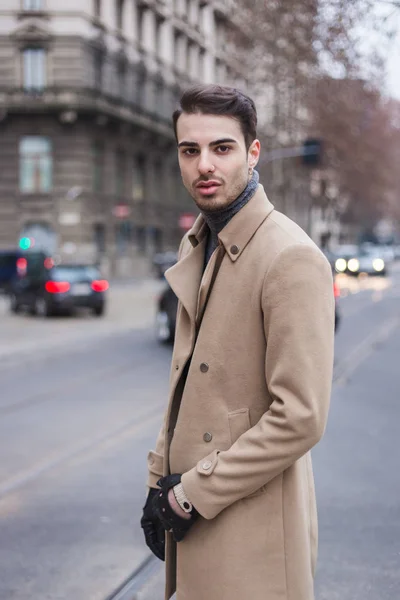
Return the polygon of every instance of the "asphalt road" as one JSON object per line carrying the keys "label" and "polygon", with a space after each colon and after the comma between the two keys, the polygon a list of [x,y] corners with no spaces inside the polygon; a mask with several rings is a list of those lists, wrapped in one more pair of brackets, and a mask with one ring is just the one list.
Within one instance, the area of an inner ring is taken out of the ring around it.
{"label": "asphalt road", "polygon": [[[40,361],[15,348],[12,361],[0,370],[0,600],[105,600],[148,556],[138,521],[144,499],[146,451],[153,445],[167,396],[170,350],[156,344],[151,328],[123,330],[119,321],[118,329],[101,336],[95,334],[96,323],[88,329],[84,345],[81,336],[56,352],[41,346]],[[324,439],[313,452],[320,521],[320,549],[316,592],[317,600],[396,600],[400,599],[400,480],[398,476],[398,442],[400,363],[400,267],[387,279],[343,280],[342,323],[336,339],[335,380],[329,423]],[[139,596],[145,600],[163,600],[161,571],[152,571],[152,578]],[[14,325],[21,329],[21,315]],[[58,321],[53,322],[57,332],[61,331]],[[13,334],[10,322],[6,334]]]}
{"label": "asphalt road", "polygon": [[37,361],[15,364],[0,373],[0,596],[1,600],[101,600],[107,597],[147,555],[138,521],[145,496],[146,455],[157,433],[167,395],[170,350],[157,345],[148,329],[108,337],[83,348]]}

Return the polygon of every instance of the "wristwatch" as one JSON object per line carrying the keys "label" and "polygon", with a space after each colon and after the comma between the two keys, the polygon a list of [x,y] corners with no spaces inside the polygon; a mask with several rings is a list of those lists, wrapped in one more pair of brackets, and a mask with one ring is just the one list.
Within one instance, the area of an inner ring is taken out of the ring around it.
{"label": "wristwatch", "polygon": [[193,510],[193,506],[190,501],[186,495],[182,484],[180,483],[173,487],[173,492],[176,500],[181,508],[185,513],[189,513]]}

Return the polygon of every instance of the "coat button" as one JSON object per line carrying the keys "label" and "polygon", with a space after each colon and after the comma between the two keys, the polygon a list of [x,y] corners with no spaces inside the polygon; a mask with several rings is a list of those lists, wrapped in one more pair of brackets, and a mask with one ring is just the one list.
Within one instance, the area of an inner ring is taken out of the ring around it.
{"label": "coat button", "polygon": [[200,368],[200,369],[202,373],[206,373],[209,369],[209,365],[206,363],[201,363]]}
{"label": "coat button", "polygon": [[211,441],[213,436],[212,435],[210,432],[205,432],[203,436],[203,440],[206,442],[210,442]]}
{"label": "coat button", "polygon": [[205,470],[209,470],[210,469],[212,465],[211,461],[206,461],[202,464],[202,468]]}
{"label": "coat button", "polygon": [[232,245],[230,249],[230,251],[233,255],[237,255],[238,254],[240,250],[238,246],[236,245]]}

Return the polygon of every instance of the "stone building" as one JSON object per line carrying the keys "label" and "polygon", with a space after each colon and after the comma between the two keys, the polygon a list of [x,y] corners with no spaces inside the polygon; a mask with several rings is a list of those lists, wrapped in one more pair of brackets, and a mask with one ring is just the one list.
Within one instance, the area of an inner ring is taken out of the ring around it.
{"label": "stone building", "polygon": [[0,248],[15,248],[21,238],[29,238],[33,244],[72,260],[101,262],[107,274],[129,276],[145,272],[154,252],[176,248],[182,233],[179,224],[179,216],[194,209],[181,184],[170,117],[182,89],[195,81],[230,83],[246,87],[246,82],[226,43],[226,33],[235,15],[233,0],[46,0],[1,0],[0,8]]}

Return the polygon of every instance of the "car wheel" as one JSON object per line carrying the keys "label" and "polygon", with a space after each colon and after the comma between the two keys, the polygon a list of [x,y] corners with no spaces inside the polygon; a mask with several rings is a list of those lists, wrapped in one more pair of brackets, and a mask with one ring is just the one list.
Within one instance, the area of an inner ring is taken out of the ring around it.
{"label": "car wheel", "polygon": [[103,315],[105,311],[105,309],[104,305],[100,305],[102,306],[95,307],[93,310],[94,315],[99,317]]}
{"label": "car wheel", "polygon": [[15,313],[15,314],[19,313],[20,309],[20,306],[18,302],[17,298],[15,294],[11,294],[10,299],[10,308],[11,312]]}
{"label": "car wheel", "polygon": [[173,333],[170,320],[167,312],[163,311],[158,311],[156,318],[156,330],[157,338],[160,343],[169,343],[173,341]]}
{"label": "car wheel", "polygon": [[49,306],[45,298],[41,297],[37,297],[35,301],[34,310],[34,314],[35,314],[40,317],[45,318],[51,316],[51,311]]}

